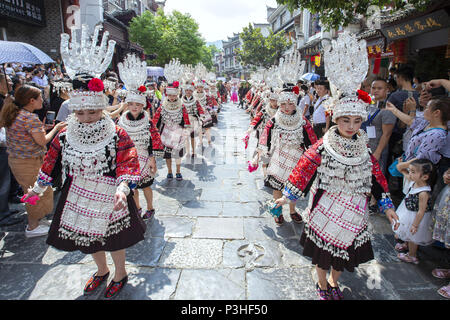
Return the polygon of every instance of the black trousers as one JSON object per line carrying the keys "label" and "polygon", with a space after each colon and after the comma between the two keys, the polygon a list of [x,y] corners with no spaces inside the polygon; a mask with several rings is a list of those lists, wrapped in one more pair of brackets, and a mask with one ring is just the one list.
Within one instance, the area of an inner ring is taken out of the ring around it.
{"label": "black trousers", "polygon": [[326,123],[318,123],[320,124],[315,124],[313,125],[313,129],[318,139],[322,138],[324,134],[323,129],[326,128]]}
{"label": "black trousers", "polygon": [[0,147],[0,219],[4,215],[9,213],[9,207],[8,200],[10,191],[11,175],[10,169],[8,163],[8,155],[5,147]]}

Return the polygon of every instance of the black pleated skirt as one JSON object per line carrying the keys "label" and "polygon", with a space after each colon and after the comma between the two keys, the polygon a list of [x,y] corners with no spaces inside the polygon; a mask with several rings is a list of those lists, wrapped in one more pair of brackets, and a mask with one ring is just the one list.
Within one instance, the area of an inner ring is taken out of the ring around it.
{"label": "black pleated skirt", "polygon": [[128,207],[130,214],[130,226],[121,230],[119,233],[112,235],[105,239],[105,245],[98,241],[92,243],[88,246],[84,246],[76,245],[74,241],[69,239],[63,239],[59,237],[59,228],[61,217],[68,194],[72,179],[68,176],[62,189],[60,198],[56,207],[55,211],[49,231],[46,243],[60,250],[69,252],[76,251],[81,251],[82,253],[89,254],[95,253],[101,251],[116,251],[128,248],[143,240],[146,229],[146,224],[140,216],[131,192],[127,198]]}
{"label": "black pleated skirt", "polygon": [[[350,272],[354,272],[354,270],[358,265],[374,259],[374,255],[370,240],[366,242],[356,249],[355,248],[353,243],[347,250],[349,257],[349,261],[338,257],[334,257],[331,253],[317,246],[307,235],[305,231],[303,231],[300,241],[301,246],[303,246],[303,255],[312,259],[312,264],[317,266],[322,269],[328,270],[332,267],[335,271],[344,271],[344,269]],[[312,229],[310,232],[314,232]]]}

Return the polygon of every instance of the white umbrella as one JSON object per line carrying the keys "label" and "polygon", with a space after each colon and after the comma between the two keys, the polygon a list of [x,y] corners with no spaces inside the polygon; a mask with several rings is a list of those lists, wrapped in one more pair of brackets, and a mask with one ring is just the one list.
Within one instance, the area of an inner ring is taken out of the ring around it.
{"label": "white umbrella", "polygon": [[9,63],[18,63],[41,64],[54,63],[54,61],[46,54],[39,49],[29,44],[21,42],[3,41],[0,40],[0,64]]}

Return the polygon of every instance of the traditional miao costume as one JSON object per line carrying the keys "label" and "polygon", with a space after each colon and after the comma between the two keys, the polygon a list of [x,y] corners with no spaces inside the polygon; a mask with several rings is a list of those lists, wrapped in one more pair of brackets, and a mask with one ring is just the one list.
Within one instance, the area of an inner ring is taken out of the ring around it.
{"label": "traditional miao costume", "polygon": [[206,107],[210,113],[212,118],[212,122],[213,124],[217,124],[218,122],[217,113],[218,107],[218,103],[214,95],[209,94],[211,95],[206,95]]}
{"label": "traditional miao costume", "polygon": [[[207,128],[211,128],[213,125],[213,121],[211,112],[211,108],[208,107],[208,98],[205,92],[199,93],[195,90],[193,94],[195,99],[200,105],[203,109],[204,113],[202,119],[202,127],[206,129]],[[201,86],[205,88],[205,84],[200,81],[195,83],[195,87]]]}
{"label": "traditional miao costume", "polygon": [[[380,169],[378,162],[370,153],[367,135],[362,129],[350,139],[340,136],[337,126],[332,126],[321,139],[305,152],[296,165],[283,192],[284,196],[293,201],[311,191],[308,205],[303,214],[305,224],[300,244],[304,247],[303,255],[313,258],[311,263],[327,271],[331,267],[337,271],[347,270],[351,272],[360,264],[374,259],[368,227],[370,192],[376,198],[382,211],[393,207],[389,194],[387,182]],[[358,99],[354,92],[365,77],[367,70],[367,58],[365,42],[359,44],[354,36],[344,33],[338,39],[340,47],[333,40],[333,52],[325,51],[326,61],[326,76],[345,96],[339,100],[335,98],[330,99],[328,106],[332,113],[333,122],[341,116],[361,116],[364,121],[367,117],[367,102]],[[346,46],[341,45],[344,41]]]}
{"label": "traditional miao costume", "polygon": [[245,99],[246,107],[250,104],[253,98],[254,94],[253,92],[254,88],[253,87],[249,90],[248,91],[245,97]]}
{"label": "traditional miao costume", "polygon": [[153,123],[160,132],[161,140],[164,147],[164,159],[180,159],[184,156],[186,135],[185,130],[190,127],[189,115],[180,98],[178,98],[175,102],[171,102],[166,98],[162,105],[155,113],[153,119]]}
{"label": "traditional miao costume", "polygon": [[210,94],[212,98],[213,96],[217,103],[217,113],[220,113],[221,107],[222,106],[221,102],[221,98],[219,93],[217,89],[215,81],[213,81],[209,83],[210,89]]}
{"label": "traditional miao costume", "polygon": [[256,92],[254,95],[250,104],[250,117],[254,117],[256,113],[256,108],[259,104],[261,100],[261,94],[260,92]]}
{"label": "traditional miao costume", "polygon": [[[256,137],[258,140],[259,145],[259,139],[263,132],[266,126],[268,121],[274,117],[278,109],[279,108],[272,108],[270,102],[267,102],[264,107],[256,115],[251,121],[249,129],[252,131],[256,131]],[[265,164],[269,164],[269,158],[267,154],[263,154],[261,160]],[[270,98],[272,100],[277,100],[278,102],[279,95],[275,93],[271,93]],[[258,150],[258,144],[257,147]]]}
{"label": "traditional miao costume", "polygon": [[[201,118],[205,113],[205,112],[200,103],[193,95],[189,99],[185,94],[182,98],[182,104],[186,109],[188,113],[189,117],[189,121],[191,125],[190,130],[190,137],[193,138],[196,136],[202,136],[202,123]],[[185,90],[190,90],[194,92],[194,88],[193,84],[187,84],[182,88]]]}
{"label": "traditional miao costume", "polygon": [[[136,187],[142,189],[151,186],[154,181],[149,165],[150,158],[156,156],[163,157],[163,147],[160,136],[147,111],[143,110],[135,119],[129,110],[124,112],[119,119],[118,125],[126,131],[134,143],[138,153],[138,157],[141,171],[141,177]],[[138,60],[135,55],[126,57],[124,62],[118,64],[119,72],[121,79],[128,90],[125,101],[126,103],[133,102],[142,104],[145,108],[147,88],[142,85],[145,81],[147,77],[146,62]]]}
{"label": "traditional miao costume", "polygon": [[[268,121],[259,140],[258,148],[263,156],[270,159],[265,180],[265,185],[275,190],[283,190],[285,184],[290,174],[305,150],[310,146],[315,143],[317,139],[311,125],[297,108],[292,115],[284,114],[279,108],[274,117]],[[280,95],[280,104],[288,99],[296,101],[295,93],[282,92]]]}
{"label": "traditional miao costume", "polygon": [[[269,100],[264,105],[264,107],[260,109],[252,120],[250,124],[250,128],[252,132],[256,130],[256,136],[259,140],[259,138],[266,125],[268,121],[269,120],[274,117],[278,109],[279,108],[272,108]],[[270,100],[277,100],[278,102],[279,95],[275,93],[271,93],[270,96]]]}
{"label": "traditional miao costume", "polygon": [[[48,234],[47,244],[64,251],[79,251],[90,254],[100,251],[115,251],[127,248],[144,239],[145,225],[137,210],[136,206],[128,187],[124,189],[122,182],[127,182],[130,188],[134,188],[141,177],[137,151],[126,131],[116,125],[108,115],[104,114],[100,120],[94,123],[80,123],[74,113],[67,118],[67,127],[61,130],[53,140],[46,155],[33,191],[39,193],[49,187],[57,176],[62,173],[62,190]],[[114,51],[114,42],[110,41],[107,48],[96,50],[88,65],[80,62],[86,59],[81,55],[91,54],[91,49],[76,51],[79,46],[72,46],[69,50],[69,35],[61,34],[61,53],[65,66],[75,75],[74,80],[80,81],[81,74],[88,79],[94,76],[99,76],[100,64],[108,65]],[[69,110],[103,110],[108,106],[107,99],[103,92],[104,85],[100,79],[89,80],[88,89],[70,91]],[[121,211],[114,211],[114,196],[119,189],[127,195],[127,205]],[[82,36],[86,38],[87,26],[83,25]],[[95,28],[98,36],[99,26]],[[106,43],[105,34],[102,42]]]}

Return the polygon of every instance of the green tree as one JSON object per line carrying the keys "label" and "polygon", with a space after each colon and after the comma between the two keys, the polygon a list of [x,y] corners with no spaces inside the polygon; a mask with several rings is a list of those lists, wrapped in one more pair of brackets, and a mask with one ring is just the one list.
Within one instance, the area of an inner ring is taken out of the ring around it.
{"label": "green tree", "polygon": [[162,66],[168,63],[174,58],[178,58],[182,64],[190,64],[194,65],[203,61],[209,52],[206,47],[206,44],[198,30],[198,23],[188,14],[183,14],[177,11],[173,11],[171,15],[166,15],[161,9],[154,15],[147,11],[140,16],[133,18],[130,24],[130,40],[137,43],[143,47],[146,54],[156,54],[157,58],[151,63]]}
{"label": "green tree", "polygon": [[205,45],[202,48],[202,56],[201,61],[206,68],[210,71],[212,71],[214,66],[214,62],[213,60],[216,53],[220,51],[219,50],[216,46],[212,45],[209,46]]}
{"label": "green tree", "polygon": [[355,22],[355,17],[360,15],[367,17],[370,12],[369,7],[376,6],[381,9],[386,8],[391,8],[391,11],[396,11],[405,7],[406,4],[410,4],[420,10],[425,8],[434,0],[410,0],[406,1],[402,0],[318,0],[277,0],[277,3],[281,5],[287,5],[291,11],[300,8],[308,9],[313,14],[318,14],[324,27],[328,29],[332,28],[336,29],[342,26],[346,26],[350,23]]}
{"label": "green tree", "polygon": [[264,37],[260,28],[254,28],[250,23],[249,26],[244,28],[240,35],[243,43],[241,48],[237,49],[236,52],[238,58],[243,65],[248,66],[254,69],[256,67],[263,67],[267,68],[272,65],[277,64],[283,53],[286,50],[290,47],[291,43],[285,36],[283,32],[275,34],[271,30],[268,37]]}

